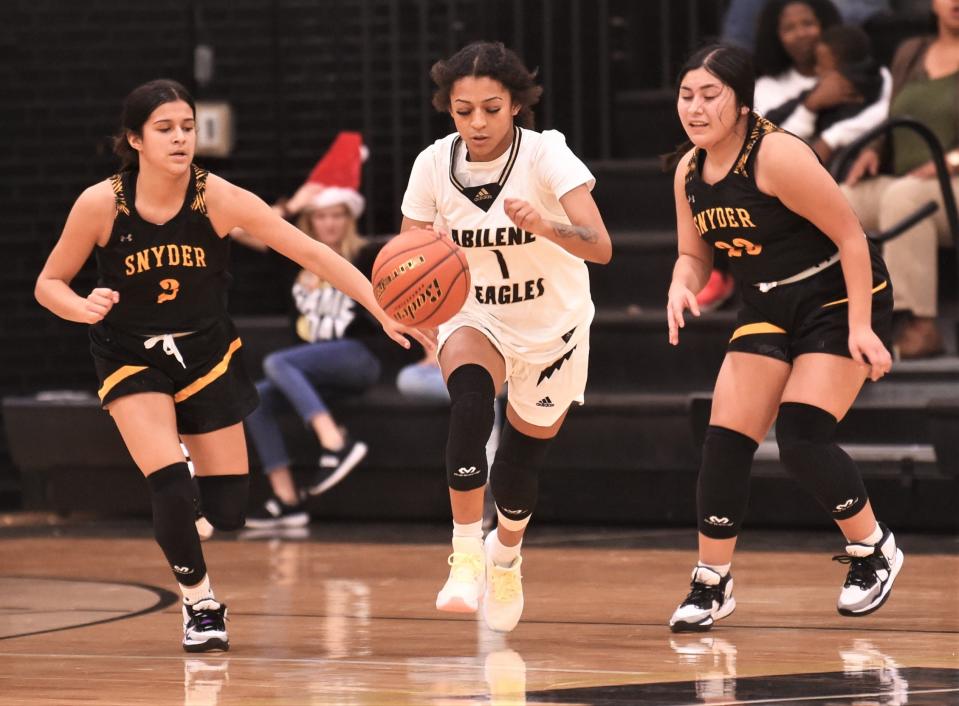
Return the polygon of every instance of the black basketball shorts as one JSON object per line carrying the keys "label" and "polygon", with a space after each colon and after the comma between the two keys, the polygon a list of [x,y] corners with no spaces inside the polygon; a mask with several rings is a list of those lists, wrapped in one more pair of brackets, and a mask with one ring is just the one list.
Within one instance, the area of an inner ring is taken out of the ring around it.
{"label": "black basketball shorts", "polygon": [[151,336],[124,331],[103,322],[90,326],[91,351],[100,384],[98,394],[104,409],[117,398],[144,392],[158,392],[171,396],[175,404],[178,432],[184,434],[200,434],[230,426],[241,421],[256,408],[259,401],[256,389],[245,368],[242,358],[242,343],[232,322],[226,317],[195,332]]}
{"label": "black basketball shorts", "polygon": [[[848,346],[848,298],[840,262],[805,280],[776,287],[764,294],[752,285],[742,285],[743,304],[738,314],[736,326],[726,351],[759,354],[791,363],[797,356],[808,353],[822,353],[851,357]],[[891,282],[881,258],[873,254],[872,329],[888,349],[892,346],[892,333],[893,292]]]}

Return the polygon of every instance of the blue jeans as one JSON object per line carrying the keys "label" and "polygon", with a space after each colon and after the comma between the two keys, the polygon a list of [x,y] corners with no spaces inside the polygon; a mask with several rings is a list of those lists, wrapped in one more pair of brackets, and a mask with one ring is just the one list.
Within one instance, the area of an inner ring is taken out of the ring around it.
{"label": "blue jeans", "polygon": [[343,392],[362,392],[374,384],[380,375],[380,363],[362,342],[348,339],[341,339],[299,345],[271,353],[262,361],[266,378],[257,383],[261,401],[259,406],[246,420],[247,428],[266,474],[278,468],[289,466],[289,456],[281,434],[277,416],[282,411],[293,408],[307,426],[315,415],[329,411],[320,394]]}

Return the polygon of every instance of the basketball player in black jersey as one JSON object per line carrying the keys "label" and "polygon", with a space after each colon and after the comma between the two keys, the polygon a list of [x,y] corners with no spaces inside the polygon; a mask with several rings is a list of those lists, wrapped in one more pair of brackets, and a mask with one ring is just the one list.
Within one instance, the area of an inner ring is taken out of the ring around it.
{"label": "basketball player in black jersey", "polygon": [[[191,652],[228,649],[225,606],[214,597],[194,521],[198,506],[214,528],[229,530],[243,527],[248,487],[247,453],[241,420],[257,405],[257,394],[240,360],[242,344],[226,310],[229,241],[224,235],[238,226],[270,247],[316,273],[374,313],[388,335],[407,348],[406,333],[429,345],[421,333],[392,322],[375,302],[370,283],[353,266],[288,223],[257,197],[192,164],[195,146],[195,111],[193,101],[183,86],[171,80],[155,80],[136,88],[126,99],[115,149],[124,162],[120,173],[85,190],[78,199],[38,279],[35,293],[39,302],[63,319],[90,324],[91,350],[100,382],[99,394],[103,407],[110,412],[132,457],[145,476],[151,492],[155,534],[184,596],[184,649]],[[98,286],[85,297],[74,292],[69,284],[95,249],[99,275]],[[195,486],[181,450],[180,437],[189,449],[198,479]]]}
{"label": "basketball player in black jersey", "polygon": [[669,620],[673,631],[706,630],[735,609],[730,564],[746,510],[751,461],[775,419],[782,464],[833,518],[847,539],[846,555],[837,558],[850,566],[838,600],[838,612],[848,616],[864,616],[884,604],[904,559],[890,530],[876,520],[857,466],[833,441],[836,426],[849,409],[866,379],[879,380],[892,366],[887,346],[891,336],[892,293],[887,270],[837,186],[807,145],[752,112],[753,74],[749,53],[737,48],[713,45],[694,54],[680,73],[678,114],[694,147],[682,158],[674,175],[679,251],[668,296],[667,314],[670,343],[677,346],[686,308],[699,315],[694,296],[706,282],[715,256],[727,258],[741,289],[743,302],[716,384],[697,486],[699,561],[692,574],[691,591]]}

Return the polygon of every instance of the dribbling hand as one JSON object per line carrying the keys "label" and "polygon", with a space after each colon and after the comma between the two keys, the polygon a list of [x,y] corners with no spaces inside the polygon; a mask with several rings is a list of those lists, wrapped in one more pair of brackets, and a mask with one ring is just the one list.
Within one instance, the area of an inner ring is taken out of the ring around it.
{"label": "dribbling hand", "polygon": [[868,378],[874,382],[890,371],[892,366],[892,356],[872,329],[867,328],[850,331],[848,342],[850,353],[853,359],[868,369]]}
{"label": "dribbling hand", "polygon": [[668,295],[667,306],[668,338],[671,345],[679,345],[679,330],[685,326],[684,312],[687,308],[697,317],[701,314],[695,295],[690,289],[680,284],[675,284],[670,287]]}
{"label": "dribbling hand", "polygon": [[95,288],[91,292],[84,300],[82,318],[83,322],[90,324],[95,324],[102,320],[107,314],[113,306],[119,302],[119,293],[109,288]]}

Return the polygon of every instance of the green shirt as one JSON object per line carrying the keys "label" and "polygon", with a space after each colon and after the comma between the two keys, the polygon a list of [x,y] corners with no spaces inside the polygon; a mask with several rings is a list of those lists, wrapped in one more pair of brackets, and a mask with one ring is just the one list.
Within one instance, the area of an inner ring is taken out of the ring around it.
{"label": "green shirt", "polygon": [[[917,78],[907,82],[893,100],[890,107],[890,117],[909,116],[917,119],[929,127],[936,135],[945,151],[949,151],[959,143],[954,112],[957,99],[957,72],[935,79]],[[914,132],[898,128],[893,134],[894,173],[899,177],[928,161],[932,157],[925,142]]]}

